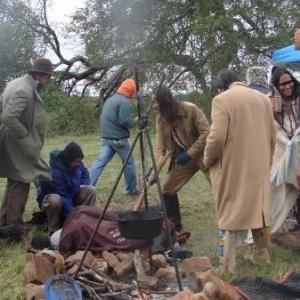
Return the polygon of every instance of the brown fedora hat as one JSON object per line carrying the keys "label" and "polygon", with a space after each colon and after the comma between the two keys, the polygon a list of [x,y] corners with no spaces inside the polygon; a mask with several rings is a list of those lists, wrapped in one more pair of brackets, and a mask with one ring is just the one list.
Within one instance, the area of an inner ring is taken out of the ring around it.
{"label": "brown fedora hat", "polygon": [[32,68],[29,72],[32,73],[36,73],[45,74],[53,76],[54,75],[53,68],[52,64],[50,60],[45,58],[39,58],[34,61]]}

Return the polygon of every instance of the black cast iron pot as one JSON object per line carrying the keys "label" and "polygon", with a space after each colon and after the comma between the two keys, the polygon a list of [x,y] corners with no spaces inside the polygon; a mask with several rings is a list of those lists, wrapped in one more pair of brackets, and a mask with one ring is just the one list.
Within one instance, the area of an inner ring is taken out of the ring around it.
{"label": "black cast iron pot", "polygon": [[148,210],[144,211],[131,211],[120,213],[118,216],[118,224],[119,230],[122,236],[126,238],[139,239],[151,239],[157,236],[161,233],[163,217],[164,215],[162,211],[156,210]]}

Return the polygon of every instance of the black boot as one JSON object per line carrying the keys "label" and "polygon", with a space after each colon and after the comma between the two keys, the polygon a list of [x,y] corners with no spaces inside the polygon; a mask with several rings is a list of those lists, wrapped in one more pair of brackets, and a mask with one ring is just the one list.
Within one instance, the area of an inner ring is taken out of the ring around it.
{"label": "black boot", "polygon": [[163,194],[163,198],[164,202],[166,208],[167,216],[173,223],[175,227],[175,231],[181,231],[182,229],[181,218],[179,202],[177,194],[171,195]]}
{"label": "black boot", "polygon": [[24,232],[23,226],[21,224],[15,223],[17,224],[12,224],[0,227],[0,239],[2,239],[6,240],[6,244],[10,244],[14,242],[18,242],[22,240]]}

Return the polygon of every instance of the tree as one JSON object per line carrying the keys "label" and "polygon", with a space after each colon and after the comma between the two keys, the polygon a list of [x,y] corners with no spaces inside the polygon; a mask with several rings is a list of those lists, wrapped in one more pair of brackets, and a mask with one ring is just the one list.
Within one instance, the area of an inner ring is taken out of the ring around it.
{"label": "tree", "polygon": [[14,8],[15,10],[23,13],[25,8],[22,2],[18,1],[8,1],[0,0],[0,8],[1,6],[0,15],[0,59],[1,63],[0,74],[0,91],[4,90],[5,83],[9,80],[22,74],[29,70],[31,66],[32,60],[42,53],[41,49],[38,49],[35,40],[36,38],[32,31],[28,31],[26,28],[22,27],[20,23],[15,20],[12,14],[9,14],[6,8],[14,2]]}
{"label": "tree", "polygon": [[23,26],[29,28],[42,37],[44,41],[56,54],[59,60],[58,82],[71,92],[78,83],[84,82],[85,87],[100,83],[102,87],[109,81],[116,71],[123,72],[124,68],[136,65],[140,68],[143,82],[157,84],[164,72],[167,81],[170,85],[176,82],[197,84],[198,88],[205,93],[209,93],[211,80],[221,68],[234,67],[242,73],[249,66],[256,64],[267,65],[270,60],[272,50],[286,44],[290,43],[295,19],[300,14],[296,8],[300,6],[300,0],[276,0],[272,1],[254,0],[239,0],[233,1],[205,0],[90,0],[85,8],[77,11],[68,29],[78,34],[85,46],[86,51],[84,56],[75,56],[71,59],[65,59],[61,52],[61,46],[56,34],[47,18],[47,0],[42,0],[40,8],[34,16],[29,19],[21,15],[15,17],[22,21]]}
{"label": "tree", "polygon": [[207,1],[191,0],[96,0],[91,0],[85,9],[78,11],[74,18],[75,30],[80,35],[86,46],[86,56],[94,62],[101,63],[107,62],[118,63],[132,62],[145,67],[149,71],[159,67],[160,71],[172,69],[175,77],[180,72],[191,74],[204,92],[209,92],[209,80],[221,69],[231,66],[243,72],[247,66],[255,64],[268,65],[272,50],[290,42],[295,18],[299,15],[299,11],[294,8],[300,5],[300,0],[271,1],[253,0],[224,1],[214,0]]}

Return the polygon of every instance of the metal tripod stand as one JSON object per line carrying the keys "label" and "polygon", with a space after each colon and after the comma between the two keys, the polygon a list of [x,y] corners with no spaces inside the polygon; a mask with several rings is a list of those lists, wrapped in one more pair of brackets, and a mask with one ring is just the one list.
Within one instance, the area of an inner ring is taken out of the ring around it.
{"label": "metal tripod stand", "polygon": [[[90,238],[83,255],[76,273],[75,274],[76,278],[80,270],[93,241],[101,223],[110,204],[113,196],[121,178],[125,168],[132,153],[139,139],[141,154],[141,161],[143,176],[144,185],[145,207],[146,211],[148,208],[147,190],[146,181],[145,174],[146,174],[144,146],[145,142],[148,144],[154,172],[156,180],[158,191],[161,207],[164,213],[166,220],[167,218],[167,213],[165,205],[163,200],[161,184],[159,179],[157,166],[156,164],[152,142],[151,140],[148,116],[144,111],[143,103],[141,95],[137,92],[137,99],[138,123],[138,131],[134,139],[127,156],[120,171],[111,191],[107,200],[101,216],[99,218],[96,226]],[[182,290],[182,283],[176,258],[172,239],[171,228],[170,224],[167,220],[165,222],[168,234],[169,244],[172,252],[173,262],[175,269],[178,286],[180,291]],[[135,70],[135,74],[137,86],[137,91],[139,91],[138,77],[137,70]],[[151,258],[151,251],[150,253],[150,260]]]}

